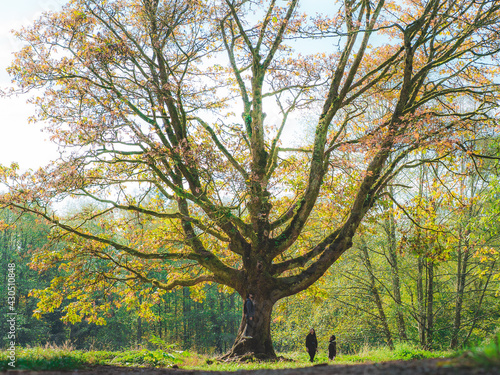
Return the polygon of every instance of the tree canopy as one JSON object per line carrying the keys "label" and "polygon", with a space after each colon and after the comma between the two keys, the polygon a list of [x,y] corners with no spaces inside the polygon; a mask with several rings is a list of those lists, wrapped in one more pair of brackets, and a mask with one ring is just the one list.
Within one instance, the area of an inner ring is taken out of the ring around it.
{"label": "tree canopy", "polygon": [[[498,111],[498,64],[500,3],[488,1],[377,1],[357,0],[338,2],[329,14],[309,14],[307,4],[298,1],[214,0],[72,0],[59,12],[46,13],[30,27],[16,32],[26,45],[17,55],[9,71],[18,87],[12,93],[33,92],[38,113],[35,119],[44,122],[52,140],[60,145],[61,157],[43,170],[19,174],[17,166],[1,167],[1,178],[10,190],[0,198],[2,205],[41,216],[53,225],[52,242],[66,243],[56,251],[48,246],[36,261],[41,268],[60,261],[74,276],[68,280],[54,280],[53,287],[38,294],[47,310],[56,307],[64,296],[74,299],[69,310],[75,317],[90,316],[98,323],[112,301],[93,301],[95,291],[117,291],[124,301],[140,297],[132,292],[141,287],[145,316],[160,293],[182,286],[194,287],[210,281],[235,290],[242,296],[251,291],[256,294],[257,321],[254,339],[243,338],[243,321],[231,355],[252,352],[274,357],[270,332],[270,314],[276,301],[309,288],[351,245],[360,223],[381,196],[392,196],[389,187],[399,188],[397,177],[402,170],[433,162],[445,163],[450,154],[461,153],[470,158],[482,153],[478,139],[494,134]],[[58,213],[53,204],[74,197],[83,198],[87,206],[70,214]],[[307,126],[313,135],[287,145],[285,133]]]}

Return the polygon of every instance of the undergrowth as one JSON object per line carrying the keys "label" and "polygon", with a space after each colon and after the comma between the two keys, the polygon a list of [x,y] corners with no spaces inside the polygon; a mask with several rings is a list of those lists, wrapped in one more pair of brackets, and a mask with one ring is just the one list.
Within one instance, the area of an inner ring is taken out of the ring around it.
{"label": "undergrowth", "polygon": [[473,366],[478,365],[482,367],[500,367],[500,331],[496,335],[484,344],[476,348],[466,351],[461,357],[468,364]]}
{"label": "undergrowth", "polygon": [[45,347],[23,348],[16,348],[15,355],[15,367],[11,366],[12,361],[9,357],[9,351],[0,351],[0,371],[10,370],[14,369],[19,370],[68,370],[86,368],[98,365],[109,365],[129,367],[152,367],[161,368],[185,365],[194,365],[201,362],[205,363],[205,358],[197,354],[186,351],[175,350],[175,345],[167,344],[159,338],[153,338],[150,342],[157,348],[153,350],[147,349],[141,349],[121,351],[88,351],[74,350],[70,345],[66,344],[61,346],[47,345]]}
{"label": "undergrowth", "polygon": [[[278,353],[280,360],[276,361],[251,361],[243,363],[227,362],[220,362],[215,358],[200,355],[187,351],[176,350],[175,345],[168,345],[159,339],[154,339],[155,349],[143,349],[120,351],[79,351],[67,346],[63,347],[48,346],[31,348],[16,348],[16,370],[67,370],[87,368],[98,365],[109,365],[129,367],[151,367],[160,368],[177,367],[189,370],[232,371],[238,370],[295,368],[312,366],[306,352],[286,353]],[[332,364],[347,364],[401,360],[419,359],[452,356],[451,352],[432,352],[419,349],[409,345],[400,344],[393,350],[382,348],[373,349],[365,348],[355,355],[339,355]],[[8,352],[2,351],[0,355],[0,371],[14,369],[9,364]],[[316,356],[314,364],[329,363],[326,351],[320,351]]]}
{"label": "undergrowth", "polygon": [[358,354],[352,355],[346,355],[341,358],[342,363],[352,363],[375,362],[398,360],[413,360],[435,358],[443,358],[452,356],[454,352],[448,351],[434,351],[424,350],[409,344],[401,343],[395,345],[395,349],[391,350],[388,348],[363,348]]}

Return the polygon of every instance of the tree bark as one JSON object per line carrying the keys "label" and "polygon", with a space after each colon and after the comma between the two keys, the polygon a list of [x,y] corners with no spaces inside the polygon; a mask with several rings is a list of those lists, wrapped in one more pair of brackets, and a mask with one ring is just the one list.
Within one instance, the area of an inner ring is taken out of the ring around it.
{"label": "tree bark", "polygon": [[[475,313],[468,333],[463,342],[464,347],[467,343],[474,329],[475,329],[481,313],[483,301],[487,291],[488,286],[492,276],[493,276],[493,271],[490,271],[488,275],[484,284],[484,286],[481,291],[478,302],[475,305]],[[492,270],[494,269],[494,264],[495,266],[496,261],[494,261],[491,267]]]}
{"label": "tree bark", "polygon": [[457,348],[458,344],[458,337],[461,327],[462,309],[465,287],[469,254],[468,249],[464,251],[461,250],[462,242],[462,230],[460,234],[458,255],[457,264],[457,280],[454,322],[451,341],[450,342],[450,347],[453,349]]}
{"label": "tree bark", "polygon": [[[462,311],[466,282],[468,274],[469,261],[471,257],[472,250],[469,241],[470,230],[460,222],[458,229],[458,245],[457,268],[457,282],[456,289],[455,312],[451,341],[450,339],[450,348],[454,349],[458,347],[459,339],[459,334],[462,327]],[[472,176],[470,179],[470,186],[466,187],[464,182],[461,178],[460,189],[460,196],[466,196],[466,189],[473,198],[475,195],[475,180]],[[466,218],[467,222],[474,216],[474,202],[472,199],[468,206]],[[462,171],[466,172],[465,162],[462,160]]]}
{"label": "tree bark", "polygon": [[425,305],[423,281],[424,279],[423,273],[424,265],[424,260],[420,255],[417,260],[418,265],[417,282],[417,288],[418,320],[418,329],[420,345],[424,348],[426,345],[426,324]]}
{"label": "tree bark", "polygon": [[433,346],[434,313],[433,309],[434,295],[434,265],[433,261],[427,261],[426,267],[427,271],[427,309],[426,313],[427,321],[427,325],[426,329],[427,333],[427,338],[425,347],[429,349]]}
{"label": "tree bark", "polygon": [[[259,293],[259,290],[254,290],[255,298],[254,302],[255,308],[255,313],[252,333],[252,338],[245,338],[244,334],[246,326],[246,321],[243,314],[235,341],[230,351],[220,358],[223,360],[244,360],[253,357],[260,359],[271,359],[276,357],[272,342],[270,326],[272,310],[275,302],[268,297],[262,297],[263,293]],[[241,304],[243,307],[244,299]]]}
{"label": "tree bark", "polygon": [[391,266],[392,289],[393,297],[396,307],[396,320],[399,339],[402,341],[407,341],[408,339],[406,332],[406,326],[402,308],[402,303],[398,261],[396,246],[396,225],[393,212],[390,211],[386,229],[389,241],[389,262]]}
{"label": "tree bark", "polygon": [[392,335],[388,323],[387,318],[385,313],[380,295],[376,286],[376,281],[375,277],[373,273],[373,268],[369,256],[367,248],[365,243],[363,242],[361,247],[363,258],[364,263],[369,275],[370,284],[369,288],[377,308],[382,326],[383,331],[386,338],[387,345],[393,350],[394,346]]}

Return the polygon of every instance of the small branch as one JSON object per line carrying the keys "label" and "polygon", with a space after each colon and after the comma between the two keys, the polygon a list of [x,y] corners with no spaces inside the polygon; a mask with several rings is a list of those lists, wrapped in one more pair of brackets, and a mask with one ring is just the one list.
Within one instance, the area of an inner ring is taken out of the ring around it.
{"label": "small branch", "polygon": [[397,207],[403,211],[403,212],[411,222],[419,228],[425,230],[432,231],[437,233],[441,233],[444,231],[433,229],[434,228],[424,227],[422,226],[413,219],[410,214],[406,211],[404,207],[400,205],[392,195],[388,192],[383,192],[385,193],[380,194],[380,196],[387,196],[395,203]]}

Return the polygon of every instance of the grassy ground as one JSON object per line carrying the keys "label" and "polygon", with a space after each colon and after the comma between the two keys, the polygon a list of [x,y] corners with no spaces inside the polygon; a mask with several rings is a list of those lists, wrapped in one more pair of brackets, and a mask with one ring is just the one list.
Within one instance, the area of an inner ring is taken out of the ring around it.
{"label": "grassy ground", "polygon": [[500,368],[500,331],[497,335],[492,338],[489,342],[482,346],[464,352],[461,356],[464,362],[467,362],[474,365],[475,364],[485,367],[491,367],[495,366]]}
{"label": "grassy ground", "polygon": [[[151,350],[146,349],[123,351],[86,351],[74,350],[70,347],[48,347],[22,348],[16,348],[16,354],[15,369],[44,370],[67,370],[83,368],[93,365],[109,365],[139,367],[168,367],[177,366],[184,369],[199,370],[228,371],[234,371],[242,369],[272,369],[306,367],[311,365],[305,352],[295,353],[278,353],[284,360],[271,362],[223,363],[217,361],[213,358],[186,351],[177,351],[172,347],[165,347],[161,349]],[[335,363],[342,364],[349,364],[369,362],[379,362],[395,360],[403,360],[452,357],[460,355],[468,361],[480,364],[482,366],[495,365],[500,366],[500,358],[499,339],[498,337],[490,343],[480,348],[461,353],[428,351],[423,350],[407,345],[399,345],[392,351],[386,348],[366,349],[355,355],[340,355],[335,359]],[[0,371],[12,369],[9,352],[0,351]],[[328,363],[327,353],[323,351],[316,356],[315,363]]]}

